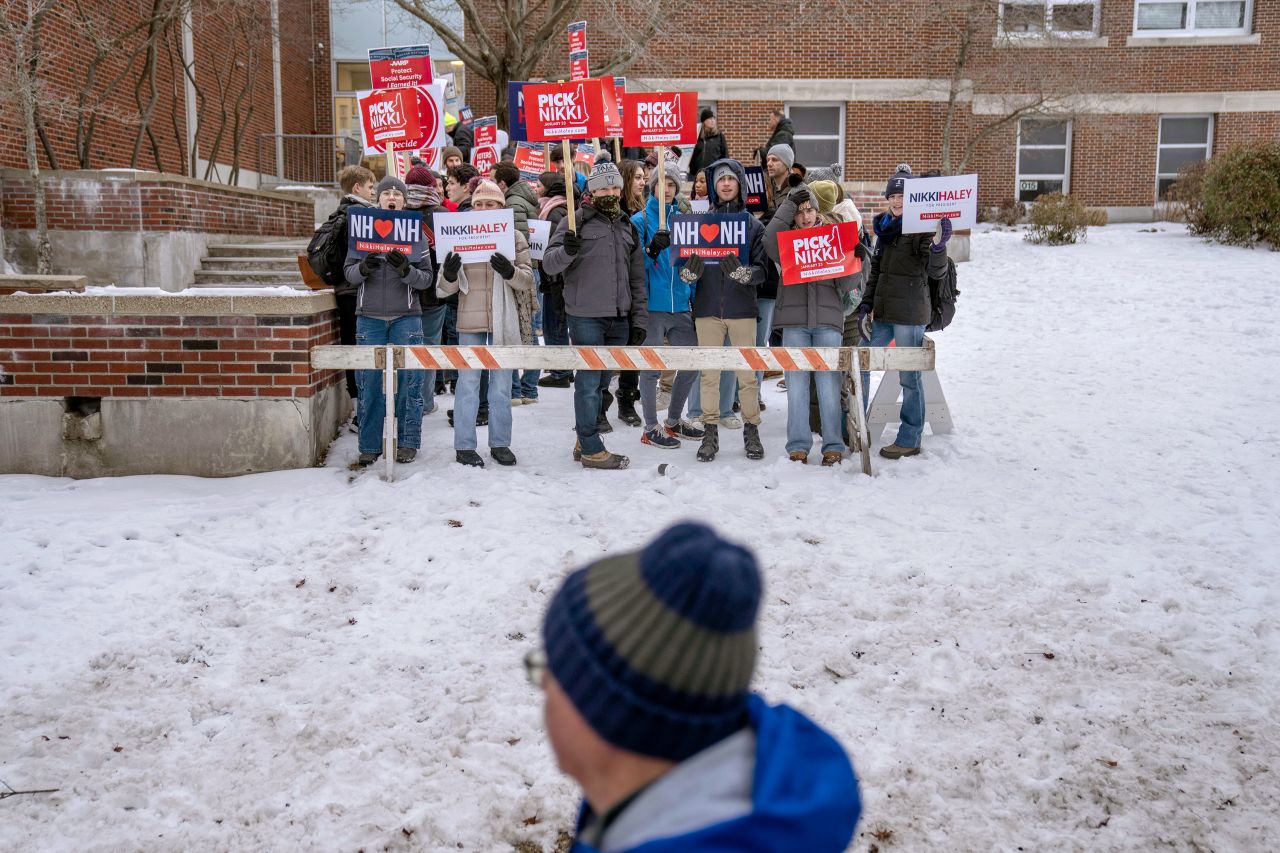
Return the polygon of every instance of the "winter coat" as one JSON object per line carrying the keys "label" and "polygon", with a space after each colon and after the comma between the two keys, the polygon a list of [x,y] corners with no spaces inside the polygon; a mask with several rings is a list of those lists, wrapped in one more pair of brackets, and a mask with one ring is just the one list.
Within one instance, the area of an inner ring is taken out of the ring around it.
{"label": "winter coat", "polygon": [[398,317],[419,314],[422,310],[420,295],[432,286],[435,271],[431,251],[424,251],[422,259],[416,263],[411,263],[405,276],[401,277],[384,258],[382,265],[371,271],[367,278],[360,273],[362,257],[349,252],[344,267],[344,272],[347,282],[357,287],[357,316]]}
{"label": "winter coat", "polygon": [[488,262],[465,264],[460,269],[458,279],[452,282],[445,279],[442,266],[435,282],[437,294],[442,298],[459,293],[456,327],[459,332],[491,332],[494,345],[521,345],[522,338],[516,292],[534,292],[534,283],[528,241],[517,231],[516,236],[516,258],[511,259],[515,268],[514,277],[510,280],[503,280]]}
{"label": "winter coat", "polygon": [[763,167],[769,150],[776,145],[783,144],[790,146],[794,150],[794,126],[790,119],[785,117],[780,119],[773,132],[764,146],[757,151],[759,162]]}
{"label": "winter coat", "polygon": [[[340,199],[337,211],[345,214],[351,206],[372,208],[377,206],[370,203],[363,198],[354,194],[346,194]],[[345,279],[345,259],[343,263],[344,273],[344,280],[333,287],[335,296],[348,296],[355,295],[359,290],[358,284],[353,284]],[[344,255],[350,234],[344,224],[340,232],[334,234],[334,238],[343,249]]]}
{"label": "winter coat", "polygon": [[[811,720],[786,705],[769,706],[757,695],[750,698],[747,727],[679,764],[639,793],[609,824],[598,847],[579,839],[570,853],[727,853],[734,850],[761,853],[842,853],[851,842],[862,809],[858,783],[850,761],[839,743]],[[590,814],[585,804],[579,816],[579,834],[589,826]]]}
{"label": "winter coat", "polygon": [[[748,264],[752,273],[749,284],[740,284],[724,274],[719,264],[707,264],[701,278],[695,285],[693,311],[695,317],[714,317],[726,319],[758,319],[757,289],[764,283],[766,266],[769,262],[764,247],[764,228],[756,218],[748,214],[746,218],[748,231]],[[737,160],[725,159],[710,164],[705,170],[709,187],[712,187],[712,213],[745,213],[745,170]],[[722,202],[714,189],[712,177],[717,169],[725,164],[735,172],[739,183],[739,195],[734,201]]]}
{"label": "winter coat", "polygon": [[901,217],[895,219],[888,211],[874,218],[873,225],[876,236],[876,245],[861,305],[872,309],[876,320],[903,325],[928,325],[932,314],[932,305],[928,281],[930,277],[941,278],[947,271],[947,255],[945,251],[933,252],[930,248],[933,234],[901,234]]}
{"label": "winter coat", "polygon": [[[691,287],[679,275],[670,258],[670,248],[664,250],[654,259],[645,251],[645,271],[648,296],[647,306],[650,312],[685,313],[691,310]],[[644,210],[631,218],[639,235],[641,246],[646,247],[658,230],[658,198],[650,197]],[[679,204],[674,202],[666,210],[668,230],[671,216],[679,213]]]}
{"label": "winter coat", "polygon": [[[546,220],[550,223],[550,232],[554,233],[561,221],[567,217],[567,203],[565,197],[561,195],[542,198],[540,206],[540,218]],[[553,275],[548,272],[544,264],[540,263],[540,278],[539,291],[544,294],[562,290],[563,286],[563,277],[559,275]]]}
{"label": "winter coat", "polygon": [[[438,203],[439,195],[438,190],[433,194],[419,195],[416,191],[429,189],[424,187],[410,186],[405,210],[416,210],[423,215],[424,225],[429,231],[434,231],[434,216],[436,212],[446,212],[445,208]],[[423,310],[434,308],[442,304],[433,287],[424,290],[419,294]],[[428,205],[420,207],[415,206],[415,197],[423,199]],[[429,205],[431,200],[438,200],[434,206]],[[433,245],[427,250],[432,251]]]}
{"label": "winter coat", "polygon": [[526,182],[522,180],[512,186],[508,187],[505,193],[505,206],[511,209],[514,214],[516,228],[528,239],[528,219],[539,219],[539,201],[532,187]]}
{"label": "winter coat", "polygon": [[625,216],[613,222],[588,205],[577,212],[577,232],[581,240],[580,252],[574,257],[565,252],[563,244],[568,225],[567,217],[560,222],[549,240],[542,264],[544,270],[552,275],[562,275],[564,280],[563,292],[567,315],[579,317],[623,317],[631,315],[631,325],[643,327],[647,324],[647,300],[645,288],[644,250],[634,227]]}
{"label": "winter coat", "polygon": [[730,157],[725,136],[718,129],[712,136],[704,136],[704,132],[700,129],[698,140],[694,148],[689,165],[689,174],[694,174],[698,171],[704,170],[709,164]]}
{"label": "winter coat", "polygon": [[471,151],[474,146],[474,134],[471,128],[466,124],[462,122],[458,122],[455,126],[452,134],[449,134],[452,140],[452,145],[458,148],[462,156],[464,163],[469,163]]}
{"label": "winter coat", "polygon": [[[857,273],[835,279],[780,286],[773,318],[774,328],[803,328],[826,327],[842,331],[844,326],[844,295],[855,291],[862,282],[866,272],[861,270]],[[777,210],[777,214],[766,228],[765,237],[766,251],[773,264],[780,264],[779,234],[792,229],[797,205],[791,198],[787,196]],[[823,224],[831,224],[840,220],[832,217],[823,219]]]}

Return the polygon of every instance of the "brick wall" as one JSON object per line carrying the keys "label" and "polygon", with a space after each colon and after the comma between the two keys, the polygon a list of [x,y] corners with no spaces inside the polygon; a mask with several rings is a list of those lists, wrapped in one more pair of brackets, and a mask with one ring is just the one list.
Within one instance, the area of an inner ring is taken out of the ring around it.
{"label": "brick wall", "polygon": [[213,397],[310,397],[340,380],[340,372],[311,369],[309,358],[310,347],[339,343],[335,311],[312,314],[251,316],[175,315],[80,315],[0,314],[0,397],[58,398],[72,396],[115,398],[158,397],[208,398]]}
{"label": "brick wall", "polygon": [[[48,173],[43,177],[50,228],[55,230],[132,232],[141,231],[185,231],[206,233],[296,237],[308,237],[314,229],[314,207],[311,201],[273,193],[228,187],[200,181],[156,175],[114,178],[95,173]],[[6,229],[35,229],[33,190],[29,178],[15,170],[0,171],[0,203],[3,207],[0,223]]]}

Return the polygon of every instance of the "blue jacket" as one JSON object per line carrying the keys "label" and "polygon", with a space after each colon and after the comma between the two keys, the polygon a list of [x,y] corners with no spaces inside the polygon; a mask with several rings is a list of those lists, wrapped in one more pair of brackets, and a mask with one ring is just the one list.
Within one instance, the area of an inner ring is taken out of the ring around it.
{"label": "blue jacket", "polygon": [[[645,251],[645,273],[648,296],[648,310],[652,312],[685,313],[690,311],[692,287],[684,281],[672,265],[669,248],[660,253],[655,260]],[[658,199],[651,195],[644,210],[632,216],[631,220],[640,236],[642,246],[646,248],[658,229]],[[675,202],[667,206],[666,217],[669,230],[671,217],[681,212]]]}
{"label": "blue jacket", "polygon": [[640,793],[609,826],[600,849],[577,840],[570,853],[840,853],[850,845],[861,810],[858,783],[849,760],[839,743],[805,716],[785,705],[769,706],[759,696],[752,696],[749,705],[750,726],[683,762]]}

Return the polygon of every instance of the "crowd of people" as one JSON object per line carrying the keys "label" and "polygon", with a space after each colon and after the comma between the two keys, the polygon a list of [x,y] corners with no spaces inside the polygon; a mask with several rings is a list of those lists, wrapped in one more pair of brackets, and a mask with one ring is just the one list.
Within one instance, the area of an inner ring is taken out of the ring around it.
{"label": "crowd of people", "polygon": [[[914,175],[902,164],[885,184],[885,209],[875,214],[856,247],[862,269],[837,279],[782,286],[777,235],[786,230],[864,220],[831,168],[807,168],[796,162],[790,123],[779,111],[770,116],[768,142],[754,153],[765,171],[767,210],[748,216],[747,253],[708,263],[695,255],[679,268],[670,259],[671,233],[659,224],[705,200],[712,213],[747,213],[745,166],[731,157],[712,110],[704,110],[688,173],[683,175],[674,151],[660,164],[655,153],[627,148],[617,164],[602,150],[586,175],[564,162],[560,146],[550,148],[549,169],[528,183],[509,158],[482,177],[457,145],[443,149],[443,175],[416,158],[404,181],[350,165],[339,174],[344,198],[326,226],[334,233],[323,250],[334,257],[313,267],[335,286],[342,344],[404,344],[747,347],[772,345],[811,347],[921,345],[931,309],[928,280],[945,274],[950,222],[944,219],[934,234],[902,234],[903,181]],[[422,418],[438,411],[438,397],[453,394],[449,418],[458,464],[483,467],[475,428],[486,425],[489,457],[499,465],[514,465],[512,407],[537,403],[541,392],[572,387],[576,438],[571,454],[584,468],[624,469],[629,458],[605,447],[610,409],[649,446],[673,450],[695,442],[697,460],[711,463],[720,453],[724,431],[741,430],[745,457],[763,460],[761,384],[779,376],[761,371],[621,371],[401,371],[395,399],[397,462],[412,462],[420,446]],[[452,252],[439,262],[430,250],[416,263],[397,251],[346,257],[345,212],[353,205],[422,212],[429,234],[437,212],[512,209],[517,231],[515,258],[494,252],[487,263],[465,264]],[[787,455],[793,462],[809,463],[816,432],[821,435],[821,465],[839,465],[846,451],[849,401],[840,372],[785,371]],[[360,465],[371,465],[381,454],[385,400],[379,371],[353,371],[345,379],[355,403]],[[902,372],[901,429],[880,456],[896,459],[919,454],[925,407],[919,372]],[[552,232],[541,261],[531,260],[528,221],[549,220]],[[573,230],[566,217],[570,192],[577,215]]]}

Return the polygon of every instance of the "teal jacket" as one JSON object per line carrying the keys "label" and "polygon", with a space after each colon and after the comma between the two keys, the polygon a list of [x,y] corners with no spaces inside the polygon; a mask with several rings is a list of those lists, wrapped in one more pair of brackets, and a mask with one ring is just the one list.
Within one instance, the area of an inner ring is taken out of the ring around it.
{"label": "teal jacket", "polygon": [[[652,195],[643,210],[632,216],[631,220],[640,238],[641,244],[645,249],[645,277],[648,296],[648,308],[649,312],[686,313],[691,310],[692,288],[679,275],[670,258],[670,248],[663,250],[655,259],[648,254],[647,246],[658,230],[658,199]],[[666,215],[668,230],[672,216],[681,212],[677,201],[667,206]]]}

